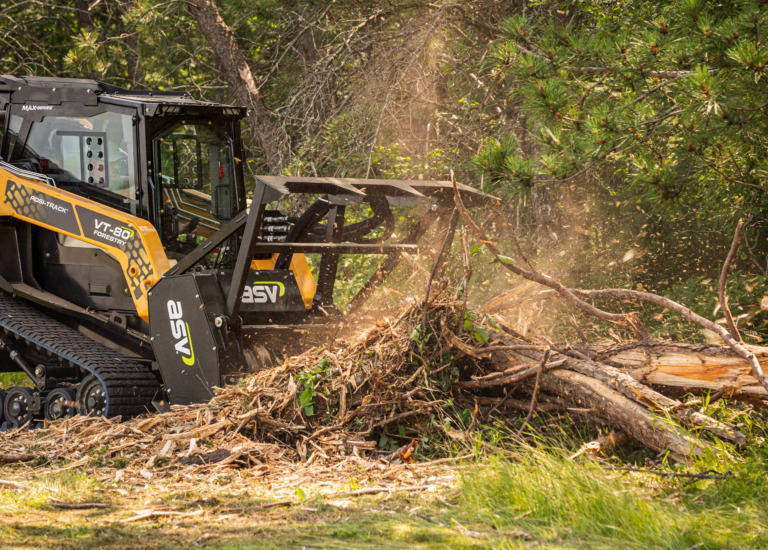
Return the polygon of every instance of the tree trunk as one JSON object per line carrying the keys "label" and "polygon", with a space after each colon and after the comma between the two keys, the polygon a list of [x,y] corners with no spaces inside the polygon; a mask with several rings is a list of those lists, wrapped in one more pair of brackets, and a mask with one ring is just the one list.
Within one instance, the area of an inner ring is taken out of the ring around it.
{"label": "tree trunk", "polygon": [[[751,367],[745,359],[735,355],[731,349],[725,346],[676,344],[665,342],[658,344],[647,343],[598,349],[595,359],[619,367],[630,376],[641,383],[677,389],[681,393],[692,391],[702,392],[709,390],[713,392],[722,391],[729,397],[744,399],[767,399],[768,394],[755,377]],[[757,358],[763,368],[768,367],[768,348],[754,346],[746,346]]]}
{"label": "tree trunk", "polygon": [[[496,373],[457,383],[453,388],[458,391],[476,393],[487,389],[505,387],[509,389],[522,386],[531,391],[534,372],[541,370],[540,384],[543,391],[564,401],[567,410],[591,417],[598,417],[615,428],[628,433],[649,447],[658,451],[669,449],[676,458],[701,454],[709,445],[689,435],[674,422],[663,422],[664,417],[672,418],[684,426],[703,429],[723,439],[744,445],[747,438],[728,424],[709,417],[678,401],[662,394],[633,378],[615,360],[629,351],[627,346],[597,351],[591,348],[578,351],[564,351],[545,364],[547,353],[538,347],[498,334],[500,345],[488,347],[490,365]],[[715,362],[728,355],[720,346],[680,346],[675,349],[677,357],[686,357],[689,362],[696,358],[700,361],[711,360]],[[637,343],[630,346],[635,358],[645,346],[657,353],[673,346]],[[503,401],[493,397],[486,402],[502,405]],[[743,369],[750,369],[742,358]],[[476,353],[483,353],[483,348],[476,348]]]}
{"label": "tree trunk", "polygon": [[270,172],[277,173],[289,155],[286,137],[278,128],[273,114],[266,108],[246,59],[228,26],[221,16],[217,7],[212,0],[192,0],[189,4],[190,11],[197,22],[199,27],[209,44],[222,74],[229,84],[236,103],[249,109],[246,122],[256,142],[261,149]]}
{"label": "tree trunk", "polygon": [[75,0],[74,3],[77,21],[79,29],[89,31],[94,30],[94,24],[91,16],[89,4],[90,4],[89,0]]}
{"label": "tree trunk", "polygon": [[628,398],[641,403],[654,410],[657,415],[670,415],[681,421],[697,427],[703,427],[722,438],[730,440],[743,445],[746,441],[744,436],[729,426],[691,409],[681,407],[681,403],[662,394],[640,383],[627,374],[609,365],[571,358],[565,363],[564,367],[594,379],[598,380]]}
{"label": "tree trunk", "polygon": [[701,455],[709,445],[703,441],[692,438],[686,434],[679,427],[672,423],[660,422],[658,416],[639,403],[625,396],[597,379],[580,373],[562,369],[558,369],[542,375],[541,381],[542,389],[555,394],[571,402],[578,412],[587,412],[609,420],[610,424],[628,433],[649,447],[660,452],[668,449],[677,460],[690,455]]}

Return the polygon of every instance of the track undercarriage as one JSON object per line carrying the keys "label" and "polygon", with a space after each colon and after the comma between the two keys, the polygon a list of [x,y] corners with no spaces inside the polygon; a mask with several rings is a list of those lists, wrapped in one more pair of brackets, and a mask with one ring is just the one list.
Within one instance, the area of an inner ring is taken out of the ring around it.
{"label": "track undercarriage", "polygon": [[0,295],[0,347],[7,355],[34,383],[34,387],[15,386],[2,391],[2,427],[14,428],[43,419],[53,420],[75,414],[110,416],[132,416],[149,410],[153,398],[160,389],[158,378],[149,365],[138,360],[124,356],[91,339],[13,296],[4,293]]}

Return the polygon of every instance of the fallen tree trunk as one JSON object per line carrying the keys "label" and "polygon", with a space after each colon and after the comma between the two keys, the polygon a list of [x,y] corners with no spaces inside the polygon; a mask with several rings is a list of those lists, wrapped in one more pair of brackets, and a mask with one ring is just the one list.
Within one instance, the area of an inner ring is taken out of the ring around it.
{"label": "fallen tree trunk", "polygon": [[642,403],[647,407],[653,410],[657,416],[669,416],[689,424],[693,427],[704,428],[720,437],[741,445],[746,442],[746,437],[728,425],[698,412],[685,407],[682,403],[666,396],[638,382],[632,377],[609,365],[571,358],[565,364],[568,368],[585,375],[599,380],[628,398]]}
{"label": "fallen tree trunk", "polygon": [[[743,446],[747,438],[732,427],[684,406],[684,404],[658,392],[642,383],[613,365],[574,357],[564,357],[559,360],[555,359],[548,364],[559,363],[565,369],[576,372],[599,381],[627,398],[640,403],[653,410],[656,415],[668,415],[686,423],[693,427],[704,428],[722,438]],[[495,370],[502,371],[512,363],[516,363],[521,356],[523,360],[541,360],[543,353],[535,351],[521,351],[512,353],[494,354],[490,361]],[[512,343],[507,339],[503,342],[509,347],[513,347]],[[504,376],[503,379],[514,380],[516,376]],[[459,387],[467,386],[467,382],[461,382]],[[712,346],[719,352],[723,348],[716,346]],[[558,370],[552,370],[548,374],[556,374]],[[482,353],[482,348],[478,348],[478,352]],[[524,373],[531,369],[525,369]]]}
{"label": "fallen tree trunk", "polygon": [[626,432],[649,447],[660,452],[669,450],[675,459],[679,460],[692,455],[701,455],[712,446],[702,440],[690,437],[677,424],[659,422],[659,417],[641,403],[627,397],[596,378],[565,369],[558,369],[542,375],[541,382],[543,389],[559,396],[574,404],[591,410],[591,413],[610,420],[610,424]]}
{"label": "fallen tree trunk", "polygon": [[[636,359],[646,347],[657,352],[671,348],[672,344],[635,343],[612,349],[560,350],[543,367],[540,381],[542,390],[565,402],[567,410],[593,418],[598,417],[615,428],[626,432],[647,446],[658,451],[669,450],[676,459],[701,454],[712,446],[687,434],[685,428],[703,429],[721,438],[741,446],[746,443],[746,436],[730,425],[707,416],[685,404],[661,393],[639,381],[623,370],[618,362],[607,362],[631,351]],[[520,399],[481,397],[483,391],[497,391],[504,387],[508,392],[523,388],[531,389],[534,372],[538,369],[530,364],[544,360],[547,353],[528,343],[499,334],[499,339],[489,346],[470,349],[474,357],[487,357],[494,372],[456,383],[453,391],[466,394],[471,392],[476,403],[516,409],[522,409]],[[695,359],[718,361],[733,354],[728,349],[716,346],[677,346],[675,358],[686,357],[689,363]],[[446,339],[456,347],[456,337]],[[744,363],[743,368],[749,370],[749,365]],[[754,350],[762,354],[768,350]]]}
{"label": "fallen tree trunk", "polygon": [[[665,343],[635,343],[630,346],[616,346],[603,349],[594,349],[595,357],[599,360],[621,368],[634,379],[642,383],[678,389],[682,392],[699,390],[724,391],[728,397],[745,399],[768,398],[768,394],[754,375],[751,367],[745,359],[734,354],[732,350],[725,346]],[[762,367],[768,367],[768,348],[744,345],[757,357]]]}

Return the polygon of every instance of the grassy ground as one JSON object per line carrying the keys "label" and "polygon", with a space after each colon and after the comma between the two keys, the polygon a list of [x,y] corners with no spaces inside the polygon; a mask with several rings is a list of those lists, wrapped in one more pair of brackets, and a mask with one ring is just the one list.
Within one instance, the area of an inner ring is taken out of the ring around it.
{"label": "grassy ground", "polygon": [[71,512],[64,514],[41,510],[33,517],[15,518],[11,523],[7,517],[3,517],[2,539],[5,548],[191,548],[205,546],[211,548],[404,548],[435,548],[457,545],[472,547],[446,529],[428,524],[405,513],[383,510],[368,511],[364,509],[341,511],[329,506],[264,510],[253,510],[248,503],[242,504],[222,501],[223,506],[237,504],[243,512],[239,517],[216,521],[221,510],[208,512],[190,519],[145,521],[138,524],[107,523],[113,512]]}
{"label": "grassy ground", "polygon": [[[496,427],[483,426],[474,433],[483,433],[485,442],[475,441],[478,458],[455,464],[456,483],[433,493],[399,493],[357,496],[330,493],[325,496],[302,480],[296,488],[283,473],[275,479],[242,470],[214,478],[202,476],[158,482],[120,482],[119,464],[104,465],[97,455],[89,465],[47,474],[35,465],[0,465],[0,548],[50,548],[54,549],[129,548],[171,549],[182,548],[443,548],[662,549],[768,549],[768,422],[764,414],[721,402],[707,408],[708,414],[733,423],[749,437],[746,447],[739,450],[720,444],[716,451],[687,464],[674,464],[640,446],[624,446],[609,458],[571,457],[581,444],[594,438],[594,428],[572,423],[561,417],[538,418],[525,443]],[[108,503],[107,509],[61,510],[55,503]],[[658,475],[621,469],[627,464],[681,476]],[[165,515],[137,519],[146,509]],[[465,446],[444,453],[467,453]],[[404,474],[422,478],[400,465]],[[683,477],[704,472],[703,479]],[[489,451],[502,445],[507,451]]]}
{"label": "grassy ground", "polygon": [[[426,504],[430,514],[436,511],[435,506],[418,498],[400,498],[363,497],[348,507],[316,501],[299,502],[291,506],[268,507],[270,501],[240,495],[231,496],[222,491],[214,497],[187,493],[170,498],[163,503],[153,502],[155,509],[162,503],[179,515],[149,519],[128,523],[120,521],[134,516],[136,510],[146,508],[146,503],[122,499],[111,499],[115,507],[101,510],[63,511],[42,503],[24,503],[8,494],[4,495],[0,509],[0,540],[3,548],[144,548],[159,549],[207,547],[212,548],[408,548],[475,547],[481,545],[455,531],[429,522],[411,513],[414,508]],[[97,489],[92,497],[103,497]]]}
{"label": "grassy ground", "polygon": [[[342,499],[295,499],[288,505],[269,506],[275,503],[262,488],[233,495],[225,484],[147,499],[139,491],[124,495],[118,484],[95,484],[86,470],[22,480],[20,468],[3,467],[3,477],[26,483],[25,489],[10,489],[0,492],[0,545],[4,548],[303,548],[570,548],[673,549],[768,548],[768,466],[768,446],[762,437],[753,435],[748,452],[729,458],[708,457],[685,467],[657,466],[669,472],[729,472],[726,479],[673,478],[611,469],[613,464],[584,457],[569,459],[572,450],[544,445],[519,449],[513,457],[500,455],[457,467],[462,472],[460,484],[437,495],[366,496]],[[79,511],[56,509],[52,502],[108,502],[111,508]],[[172,512],[169,516],[124,522],[147,508]]]}
{"label": "grassy ground", "polygon": [[493,525],[502,530],[515,526],[529,532],[547,548],[611,548],[634,549],[659,548],[681,549],[696,548],[768,548],[768,510],[764,505],[767,496],[766,479],[768,472],[763,457],[753,456],[744,460],[722,461],[710,457],[684,470],[690,472],[728,472],[726,479],[667,478],[650,474],[616,470],[588,459],[569,460],[563,449],[537,449],[526,452],[521,461],[497,460],[480,471],[465,477],[462,492],[464,510],[475,522]]}

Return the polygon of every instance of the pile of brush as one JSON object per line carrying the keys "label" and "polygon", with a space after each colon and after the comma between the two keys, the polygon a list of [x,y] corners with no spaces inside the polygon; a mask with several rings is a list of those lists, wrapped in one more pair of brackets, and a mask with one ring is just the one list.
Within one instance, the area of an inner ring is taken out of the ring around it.
{"label": "pile of brush", "polygon": [[[658,361],[670,352],[672,344],[651,343],[602,348],[559,348],[529,340],[486,316],[485,323],[473,321],[460,302],[441,302],[427,306],[411,303],[398,317],[381,322],[351,338],[310,350],[222,389],[210,403],[173,408],[166,414],[151,414],[123,421],[78,417],[50,423],[35,431],[21,429],[0,434],[0,461],[32,460],[47,464],[67,461],[84,464],[93,459],[116,460],[143,470],[160,467],[170,474],[179,466],[209,464],[251,466],[271,462],[331,462],[352,454],[387,459],[407,459],[419,443],[461,437],[475,426],[487,423],[491,415],[508,416],[510,410],[522,411],[515,420],[522,430],[537,412],[560,410],[585,417],[634,438],[657,451],[669,450],[676,459],[703,452],[710,444],[703,438],[691,436],[692,428],[741,445],[746,438],[732,427],[698,412],[701,401],[681,402],[657,392],[631,376],[642,353]],[[735,359],[722,348],[674,346],[676,355]],[[392,449],[403,444],[400,454]]]}

